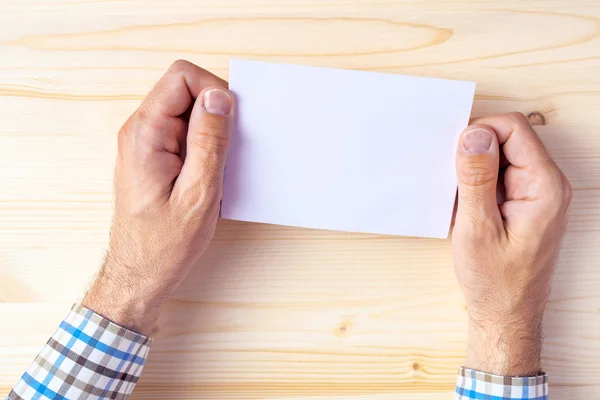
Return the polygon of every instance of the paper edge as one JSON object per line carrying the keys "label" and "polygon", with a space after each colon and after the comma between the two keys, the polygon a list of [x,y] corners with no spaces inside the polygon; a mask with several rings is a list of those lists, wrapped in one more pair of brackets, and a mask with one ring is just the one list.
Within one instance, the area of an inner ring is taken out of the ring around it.
{"label": "paper edge", "polygon": [[[275,64],[285,66],[300,67],[334,71],[349,71],[359,73],[376,74],[388,76],[402,76],[420,79],[453,82],[458,82],[471,85],[472,99],[468,114],[466,123],[463,128],[463,130],[468,126],[474,103],[477,84],[476,81],[470,81],[454,79],[441,78],[389,73],[377,71],[348,69],[331,67],[287,63],[237,58],[230,58],[229,67],[229,88],[232,84],[231,71],[234,64],[238,63]],[[423,236],[415,236],[393,233],[387,233],[364,231],[358,231],[338,230],[325,228],[286,224],[285,225],[262,221],[252,221],[228,218],[222,216],[222,204],[223,200],[221,198],[218,217],[221,219],[244,222],[266,224],[276,226],[285,226],[304,229],[311,229],[335,232],[360,233],[375,235],[391,236],[396,237],[439,239],[447,239],[451,236],[452,228],[452,221],[454,213],[454,207],[458,199],[458,180],[455,175],[454,184],[454,200],[452,203],[452,210],[449,214],[449,219],[445,225],[447,228],[444,233],[437,233],[433,235]],[[457,135],[455,142],[455,148],[457,147],[462,133],[462,129]],[[454,160],[456,164],[456,151]],[[226,162],[225,168],[228,166]]]}

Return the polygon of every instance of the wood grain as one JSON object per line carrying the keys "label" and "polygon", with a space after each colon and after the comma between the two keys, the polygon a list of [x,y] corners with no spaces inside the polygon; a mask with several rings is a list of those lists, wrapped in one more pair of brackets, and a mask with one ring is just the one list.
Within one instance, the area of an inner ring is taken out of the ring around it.
{"label": "wood grain", "polygon": [[[545,320],[544,363],[551,377],[553,399],[600,398],[600,75],[600,4],[594,1],[446,1],[272,0],[130,1],[3,0],[0,9],[0,306],[0,394],[8,391],[79,296],[98,265],[106,245],[111,211],[111,185],[117,130],[172,61],[184,57],[227,79],[229,57],[235,57],[478,81],[473,116],[512,111],[542,111],[548,124],[535,128],[573,184],[574,196],[570,221]],[[348,399],[450,399],[466,343],[466,310],[453,275],[449,241],[353,234],[223,221],[208,253],[170,303],[161,323],[144,376],[132,397],[139,399],[288,399],[321,400]]]}

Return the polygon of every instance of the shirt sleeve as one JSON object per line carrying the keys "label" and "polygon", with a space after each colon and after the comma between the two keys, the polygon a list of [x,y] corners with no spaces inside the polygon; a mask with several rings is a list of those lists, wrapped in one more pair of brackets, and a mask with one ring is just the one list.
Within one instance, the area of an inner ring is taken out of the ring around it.
{"label": "shirt sleeve", "polygon": [[548,400],[548,380],[546,374],[532,377],[508,377],[489,374],[460,367],[454,400],[486,399],[489,400],[508,400],[512,399],[527,400]]}
{"label": "shirt sleeve", "polygon": [[69,314],[6,398],[10,400],[33,399],[125,399],[131,393],[141,374],[149,349],[151,339],[126,329],[80,305],[74,305]]}

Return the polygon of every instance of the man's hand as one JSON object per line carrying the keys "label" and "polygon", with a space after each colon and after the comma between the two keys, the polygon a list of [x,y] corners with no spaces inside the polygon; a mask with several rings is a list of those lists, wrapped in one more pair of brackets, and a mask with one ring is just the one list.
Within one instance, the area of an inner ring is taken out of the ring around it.
{"label": "man's hand", "polygon": [[150,334],[166,300],[205,251],[214,233],[218,216],[222,191],[223,172],[232,124],[233,100],[225,81],[186,61],[176,61],[119,131],[117,164],[115,174],[115,209],[108,251],[105,262],[82,302],[84,306],[123,326],[146,335]]}
{"label": "man's hand", "polygon": [[461,136],[457,154],[457,172],[459,183],[458,207],[453,234],[453,255],[456,274],[465,296],[470,318],[469,343],[465,367],[499,375],[520,376],[534,375],[540,373],[541,329],[542,317],[550,287],[550,283],[565,226],[567,211],[571,198],[571,188],[567,179],[552,160],[542,143],[523,115],[515,113],[477,119]]}

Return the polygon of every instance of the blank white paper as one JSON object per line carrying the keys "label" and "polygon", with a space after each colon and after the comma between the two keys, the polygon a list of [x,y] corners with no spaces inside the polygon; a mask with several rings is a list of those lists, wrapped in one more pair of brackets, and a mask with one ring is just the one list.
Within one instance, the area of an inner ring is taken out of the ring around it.
{"label": "blank white paper", "polygon": [[476,83],[460,81],[240,60],[231,60],[230,88],[236,99],[236,121],[226,164],[221,216],[227,219],[344,231],[442,238],[448,236],[456,193],[455,154],[460,133],[468,124]]}

